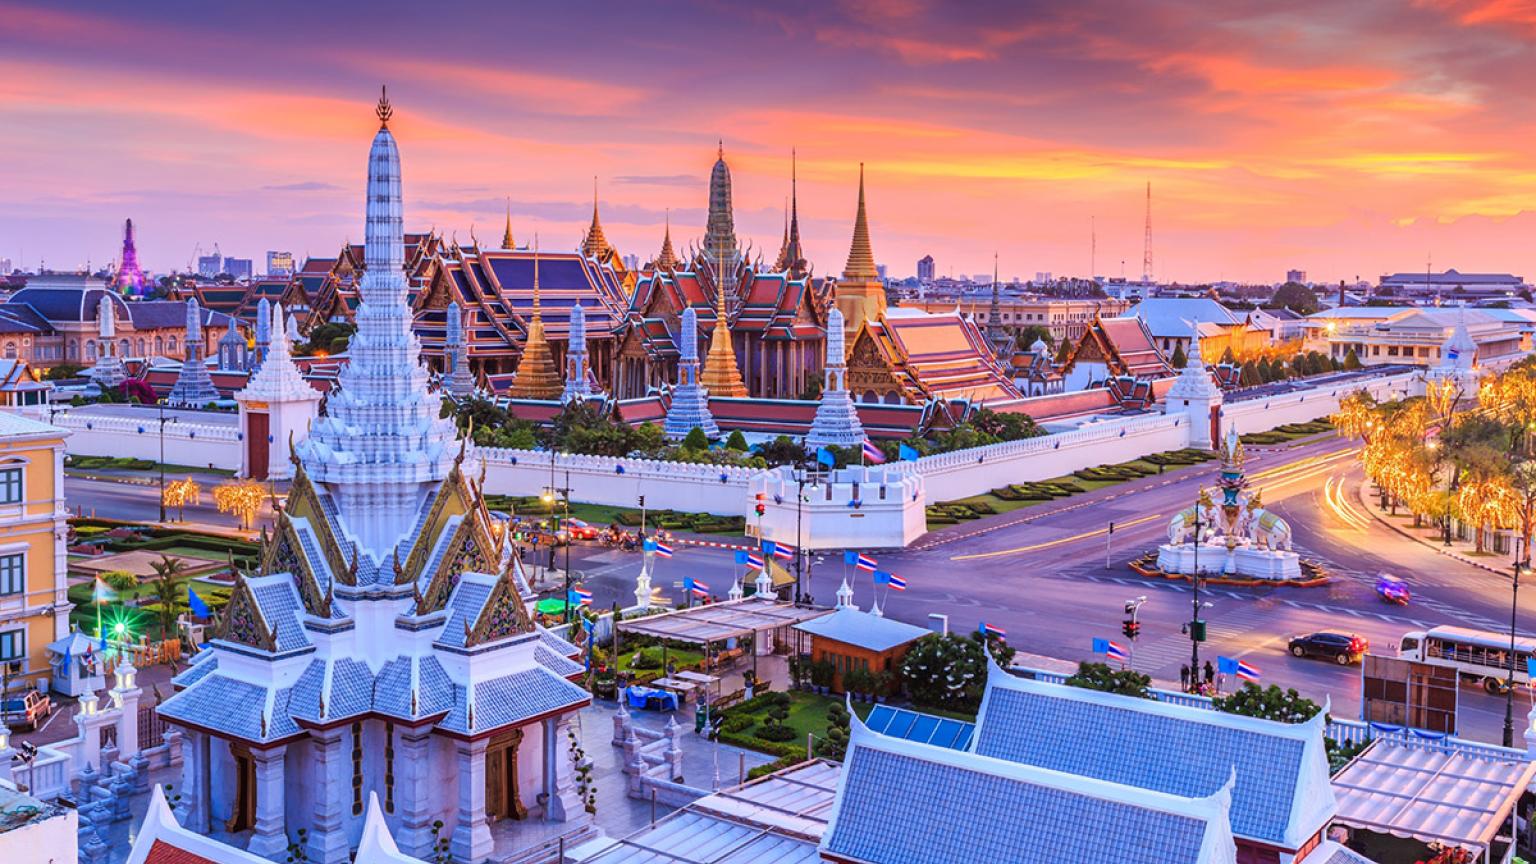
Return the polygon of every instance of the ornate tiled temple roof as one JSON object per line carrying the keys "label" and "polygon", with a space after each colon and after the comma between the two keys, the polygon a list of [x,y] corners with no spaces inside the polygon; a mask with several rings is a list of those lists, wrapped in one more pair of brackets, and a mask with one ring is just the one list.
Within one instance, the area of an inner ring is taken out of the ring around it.
{"label": "ornate tiled temple roof", "polygon": [[958,313],[936,314],[892,311],[876,322],[866,322],[852,341],[849,356],[849,389],[857,395],[866,390],[881,391],[871,385],[871,376],[882,377],[886,387],[895,387],[907,403],[920,404],[933,399],[956,399],[974,402],[1002,401],[1021,397],[1005,370],[994,360],[984,337],[973,322]]}

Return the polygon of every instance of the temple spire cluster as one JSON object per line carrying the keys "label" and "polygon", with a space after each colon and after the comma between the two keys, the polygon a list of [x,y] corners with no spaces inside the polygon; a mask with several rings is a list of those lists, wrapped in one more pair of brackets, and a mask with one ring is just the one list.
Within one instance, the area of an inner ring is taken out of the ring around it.
{"label": "temple spire cluster", "polygon": [[612,248],[606,239],[599,219],[598,201],[597,178],[593,177],[593,204],[592,221],[582,243],[582,250],[585,255],[601,260],[612,252]]}
{"label": "temple spire cluster", "polygon": [[219,400],[219,394],[210,377],[203,356],[203,343],[201,322],[202,312],[195,298],[188,298],[186,305],[186,327],[184,339],[185,357],[179,375],[168,396],[167,403],[174,405],[200,407]]}
{"label": "temple spire cluster", "polygon": [[724,279],[717,275],[716,282],[717,305],[715,323],[701,381],[710,394],[719,397],[742,398],[747,396],[748,392],[737,363],[734,351],[728,317]]}
{"label": "temple spire cluster", "polygon": [[698,350],[698,322],[696,310],[690,306],[681,314],[678,372],[678,380],[673,390],[663,428],[667,438],[680,441],[694,428],[699,428],[710,438],[718,437],[719,430],[708,408],[708,394],[700,384]]}
{"label": "temple spire cluster", "polygon": [[828,314],[823,389],[812,426],[806,438],[808,447],[834,446],[855,448],[861,446],[865,438],[861,422],[847,387],[847,370],[844,346],[844,324],[841,312],[833,305]]}
{"label": "temple spire cluster", "polygon": [[853,236],[846,265],[835,289],[835,299],[845,318],[849,332],[855,333],[867,322],[877,322],[883,317],[886,309],[885,290],[872,252],[866,206],[864,175],[864,165],[860,163],[858,199]]}

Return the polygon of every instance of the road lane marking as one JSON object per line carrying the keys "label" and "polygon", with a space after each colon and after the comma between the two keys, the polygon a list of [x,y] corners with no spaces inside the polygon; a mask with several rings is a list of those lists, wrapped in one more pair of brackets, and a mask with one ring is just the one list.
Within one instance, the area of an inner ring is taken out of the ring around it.
{"label": "road lane marking", "polygon": [[[951,556],[950,560],[954,561],[984,559],[1016,554],[1044,549],[1105,535],[1108,531],[1108,527],[1096,529],[1071,536],[1015,548],[985,553],[977,553],[955,556]],[[1159,513],[1122,523],[1118,527],[1123,529],[1162,518],[1167,518]]]}

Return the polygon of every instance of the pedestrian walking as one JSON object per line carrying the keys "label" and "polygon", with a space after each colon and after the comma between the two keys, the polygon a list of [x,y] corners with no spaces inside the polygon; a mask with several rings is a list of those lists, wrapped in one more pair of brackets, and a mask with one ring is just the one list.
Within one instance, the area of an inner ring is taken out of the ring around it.
{"label": "pedestrian walking", "polygon": [[1215,670],[1211,662],[1207,660],[1204,665],[1204,669],[1203,670],[1205,683],[1210,684],[1214,684]]}
{"label": "pedestrian walking", "polygon": [[1186,692],[1190,689],[1190,679],[1191,671],[1188,664],[1183,664],[1180,669],[1181,683],[1181,689]]}

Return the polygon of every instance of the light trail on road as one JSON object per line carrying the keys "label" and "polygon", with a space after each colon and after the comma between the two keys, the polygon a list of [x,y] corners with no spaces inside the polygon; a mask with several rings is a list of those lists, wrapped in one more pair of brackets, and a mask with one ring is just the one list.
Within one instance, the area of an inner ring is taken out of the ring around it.
{"label": "light trail on road", "polygon": [[[1108,526],[1071,536],[1015,548],[984,553],[977,553],[950,557],[951,561],[982,559],[998,557],[1054,547],[1097,537],[1101,537],[1108,533]],[[1127,528],[1165,517],[1159,513],[1122,523],[1122,528]]]}

